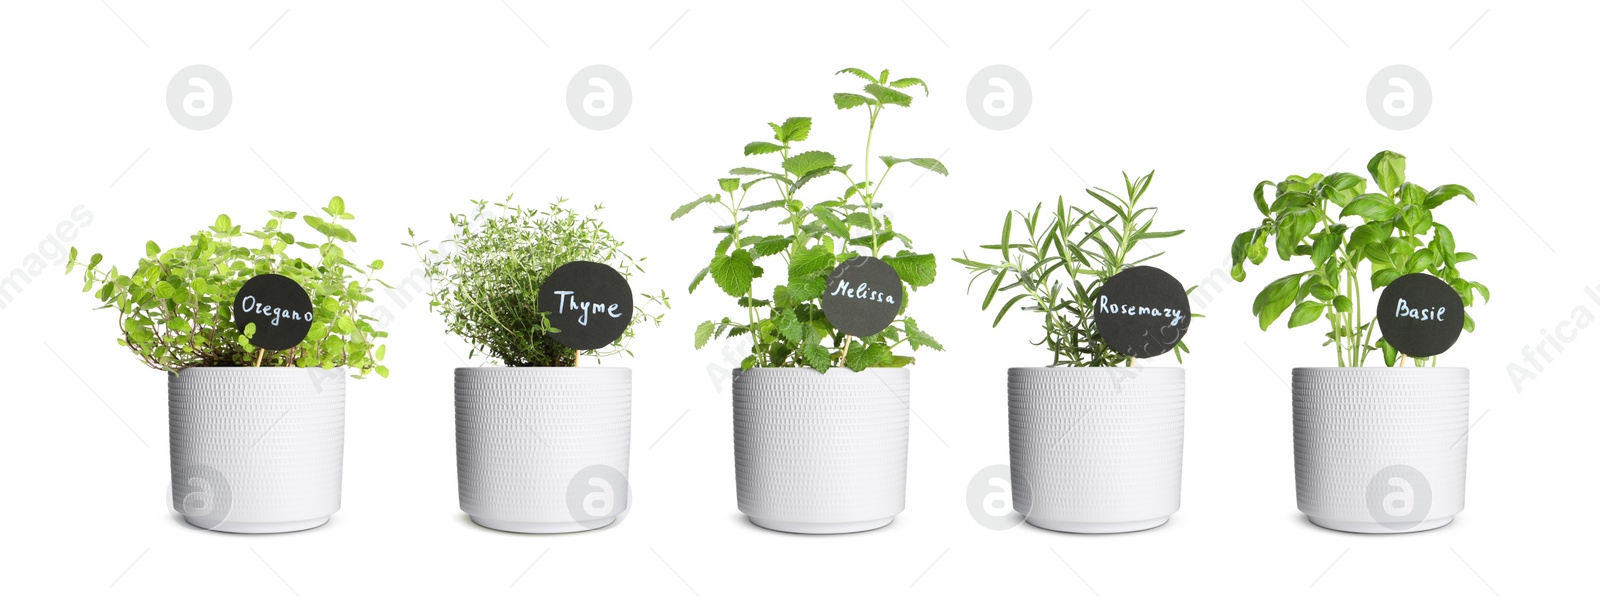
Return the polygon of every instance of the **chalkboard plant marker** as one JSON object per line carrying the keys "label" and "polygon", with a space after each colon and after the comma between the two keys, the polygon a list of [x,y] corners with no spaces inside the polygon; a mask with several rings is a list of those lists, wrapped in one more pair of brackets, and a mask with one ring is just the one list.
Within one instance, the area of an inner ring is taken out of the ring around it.
{"label": "chalkboard plant marker", "polygon": [[264,226],[246,233],[225,214],[180,245],[163,249],[152,240],[133,269],[104,268],[100,253],[81,261],[75,247],[70,252],[67,272],[84,267],[84,290],[118,315],[118,341],[148,366],[167,373],[171,448],[171,487],[174,516],[198,528],[235,533],[272,533],[304,530],[322,525],[340,508],[344,430],[345,377],[389,374],[383,365],[385,333],[368,313],[381,260],[364,267],[350,262],[354,233],[342,223],[355,218],[337,196],[317,216],[272,210]]}
{"label": "chalkboard plant marker", "polygon": [[1183,368],[1135,365],[1136,359],[1154,359],[1170,352],[1181,362],[1192,314],[1186,288],[1168,273],[1147,264],[1162,253],[1136,259],[1133,252],[1150,240],[1174,237],[1183,231],[1152,231],[1157,208],[1139,205],[1155,174],[1132,179],[1125,174],[1123,194],[1096,187],[1086,192],[1099,206],[1089,210],[1067,205],[1060,197],[1051,212],[1043,202],[1032,210],[1007,213],[997,244],[983,245],[990,259],[955,258],[972,273],[972,285],[985,281],[987,290],[981,307],[986,310],[1002,299],[992,325],[997,326],[1014,309],[1043,316],[1043,345],[1053,357],[1048,367],[1014,367],[1007,372],[1013,509],[1033,526],[1056,531],[1080,533],[1114,533],[1146,530],[1164,524],[1179,509],[1184,431],[1185,377]]}
{"label": "chalkboard plant marker", "polygon": [[[1440,354],[1476,325],[1465,309],[1490,298],[1487,286],[1462,277],[1461,266],[1477,257],[1457,249],[1454,233],[1436,219],[1435,210],[1457,196],[1476,201],[1468,188],[1448,183],[1430,190],[1406,178],[1406,157],[1384,150],[1367,162],[1370,179],[1349,173],[1290,176],[1279,182],[1263,181],[1255,187],[1254,202],[1263,219],[1261,225],[1237,235],[1232,246],[1233,278],[1244,281],[1246,263],[1260,265],[1272,251],[1283,261],[1309,262],[1306,269],[1271,281],[1256,298],[1252,309],[1263,331],[1289,311],[1288,328],[1326,322],[1325,344],[1336,350],[1336,367],[1302,367],[1293,370],[1293,419],[1298,507],[1313,523],[1333,530],[1367,533],[1399,533],[1429,530],[1450,523],[1464,505],[1470,389],[1468,368],[1436,367]],[[1363,367],[1372,353],[1381,353],[1387,368]],[[1364,291],[1381,291],[1376,308],[1363,304]]]}
{"label": "chalkboard plant marker", "polygon": [[[915,252],[884,207],[886,175],[910,166],[948,176],[947,168],[936,159],[874,156],[872,143],[885,109],[911,107],[916,92],[929,93],[925,81],[849,68],[836,72],[866,81],[858,91],[834,93],[834,107],[866,118],[865,144],[858,164],[844,164],[831,152],[800,149],[814,126],[809,116],[768,123],[772,138],[745,144],[743,155],[768,163],[734,168],[718,182],[719,191],[682,205],[670,216],[674,221],[701,207],[715,210],[722,223],[712,230],[718,241],[710,262],[689,284],[690,293],[708,278],[737,304],[738,314],[698,325],[693,342],[698,350],[717,337],[750,342],[750,351],[732,374],[738,507],[757,526],[778,531],[819,534],[867,531],[887,525],[904,509],[909,423],[910,354],[896,354],[901,347],[943,349],[906,311],[909,291],[931,285],[937,273],[934,255]],[[766,218],[776,226],[757,231],[755,218]]]}
{"label": "chalkboard plant marker", "polygon": [[599,207],[582,214],[559,199],[542,210],[522,207],[509,197],[502,202],[473,201],[470,213],[450,214],[451,232],[441,243],[411,240],[430,283],[431,309],[443,316],[447,329],[470,346],[469,356],[490,356],[491,366],[456,368],[454,373],[459,506],[477,525],[502,531],[524,533],[566,533],[606,527],[620,520],[632,506],[627,484],[631,431],[632,375],[627,367],[576,367],[581,360],[624,354],[638,324],[648,321],[658,325],[663,316],[649,311],[666,305],[666,295],[633,294],[628,279],[641,272],[644,259],[631,257],[598,217]]}

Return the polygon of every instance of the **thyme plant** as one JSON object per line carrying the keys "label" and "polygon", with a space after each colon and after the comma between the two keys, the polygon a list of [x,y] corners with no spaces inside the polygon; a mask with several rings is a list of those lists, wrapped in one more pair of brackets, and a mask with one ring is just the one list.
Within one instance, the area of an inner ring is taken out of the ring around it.
{"label": "thyme plant", "polygon": [[[1094,304],[1104,281],[1128,268],[1148,262],[1165,253],[1157,253],[1135,259],[1132,251],[1147,240],[1175,237],[1184,231],[1151,231],[1157,207],[1138,207],[1153,178],[1154,171],[1133,181],[1124,173],[1125,196],[1100,188],[1086,189],[1086,193],[1108,209],[1108,216],[1066,204],[1059,196],[1054,211],[1046,213],[1042,202],[1031,212],[1015,211],[1006,214],[999,243],[979,247],[999,253],[999,262],[989,263],[964,257],[952,259],[972,272],[969,288],[987,275],[992,277],[981,308],[986,311],[999,295],[1013,293],[1001,305],[991,326],[997,327],[1018,302],[1028,301],[1020,309],[1044,315],[1044,337],[1034,344],[1048,348],[1054,357],[1050,366],[1101,367],[1133,364],[1133,358],[1114,351],[1095,329]],[[1020,219],[1026,231],[1026,239],[1013,239],[1014,221]],[[1180,362],[1188,347],[1180,341],[1174,351]]]}
{"label": "thyme plant", "polygon": [[[428,241],[417,241],[414,231],[407,230],[413,242],[404,244],[417,252],[430,283],[430,309],[443,315],[448,330],[471,344],[471,354],[486,353],[498,362],[515,367],[561,367],[577,365],[578,351],[561,344],[549,334],[556,331],[548,317],[550,310],[537,305],[540,287],[559,266],[578,260],[605,263],[629,279],[642,269],[643,257],[633,258],[595,215],[603,209],[598,205],[587,215],[566,206],[566,199],[558,199],[542,211],[514,205],[510,196],[502,202],[475,200],[470,214],[451,214],[452,235],[436,248],[424,248]],[[645,300],[637,305],[628,329],[608,348],[587,352],[598,358],[626,352],[636,325],[647,320],[658,326],[664,315],[649,313],[645,305],[668,305],[664,291],[658,296],[640,293]]]}
{"label": "thyme plant", "polygon": [[218,216],[213,225],[190,236],[188,243],[163,250],[152,240],[145,244],[145,256],[127,273],[114,266],[103,270],[101,253],[80,262],[77,247],[71,249],[66,272],[84,266],[84,292],[94,291],[103,308],[116,309],[120,334],[117,344],[130,348],[148,367],[174,373],[188,367],[253,366],[257,361],[257,349],[248,342],[253,328],[243,335],[236,330],[231,311],[235,296],[248,278],[267,273],[281,274],[303,285],[312,300],[314,319],[307,337],[295,348],[267,353],[260,366],[351,367],[359,378],[374,372],[387,378],[388,369],[380,364],[386,348],[376,342],[389,334],[374,327],[375,319],[361,311],[363,304],[372,302],[374,274],[384,266],[380,259],[362,267],[346,259],[345,247],[357,239],[341,222],[353,219],[341,197],[334,197],[322,211],[327,218],[307,215],[300,219],[323,239],[319,242],[305,242],[288,229],[299,215],[291,211],[269,211],[271,217],[261,229],[245,233],[226,215]]}
{"label": "thyme plant", "polygon": [[[800,151],[796,146],[810,138],[812,118],[796,117],[768,125],[773,133],[771,141],[754,141],[744,146],[744,156],[766,158],[772,166],[732,168],[730,177],[717,180],[720,193],[707,195],[678,208],[671,217],[674,221],[703,205],[714,206],[727,216],[727,223],[712,230],[719,239],[710,264],[699,272],[689,286],[691,294],[707,276],[741,308],[741,317],[704,322],[696,328],[695,347],[702,348],[711,338],[749,334],[754,348],[740,367],[810,367],[822,372],[839,363],[857,372],[869,367],[901,367],[915,362],[911,356],[893,354],[899,347],[943,349],[940,344],[901,309],[901,317],[879,334],[855,339],[832,328],[819,303],[834,266],[862,255],[880,258],[896,270],[905,285],[915,290],[935,282],[936,257],[913,252],[911,239],[898,231],[882,211],[882,185],[890,172],[903,163],[948,176],[947,168],[936,159],[876,156],[883,168],[873,180],[873,135],[886,108],[911,106],[913,96],[902,90],[920,87],[927,96],[928,84],[917,78],[891,79],[887,69],[876,76],[857,68],[838,71],[867,81],[860,91],[833,94],[837,110],[861,110],[867,118],[862,166],[853,173],[851,164],[840,165],[834,154],[819,150]],[[829,198],[809,204],[796,196],[803,187],[836,174],[847,186]],[[759,261],[781,258],[780,274],[787,277],[769,294],[758,294],[753,282],[768,273]],[[752,216],[774,211],[781,215],[776,233],[760,234],[749,221]],[[759,188],[770,194],[752,197],[751,190]]]}
{"label": "thyme plant", "polygon": [[[1335,346],[1338,366],[1361,366],[1372,351],[1382,350],[1387,365],[1404,364],[1404,357],[1382,340],[1373,341],[1376,316],[1363,320],[1363,285],[1376,291],[1405,274],[1428,273],[1446,281],[1470,308],[1474,302],[1474,292],[1487,302],[1491,294],[1485,285],[1462,278],[1458,265],[1476,259],[1473,253],[1458,251],[1453,231],[1435,219],[1434,210],[1458,195],[1475,202],[1472,192],[1461,185],[1445,184],[1430,190],[1406,179],[1406,157],[1385,150],[1375,155],[1366,165],[1378,192],[1368,192],[1368,179],[1350,173],[1291,175],[1281,182],[1261,181],[1254,190],[1254,201],[1263,218],[1261,225],[1237,235],[1232,244],[1232,278],[1244,281],[1246,261],[1257,266],[1267,258],[1269,241],[1282,261],[1306,257],[1311,268],[1273,280],[1257,295],[1252,308],[1263,331],[1293,306],[1288,322],[1290,329],[1322,320],[1330,327],[1324,346]],[[1417,366],[1437,364],[1437,356],[1414,361]],[[1263,192],[1268,185],[1276,189],[1270,205]],[[1469,333],[1476,327],[1469,313],[1463,326]],[[1362,276],[1361,263],[1368,263],[1368,274]]]}

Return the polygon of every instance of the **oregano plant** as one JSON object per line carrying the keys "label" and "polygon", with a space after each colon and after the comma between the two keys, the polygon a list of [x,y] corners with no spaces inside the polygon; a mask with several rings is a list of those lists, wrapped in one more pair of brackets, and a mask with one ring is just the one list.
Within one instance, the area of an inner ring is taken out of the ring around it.
{"label": "oregano plant", "polygon": [[[1305,259],[1309,268],[1272,280],[1257,296],[1251,309],[1263,331],[1288,311],[1290,329],[1324,320],[1329,328],[1324,345],[1335,347],[1338,366],[1361,367],[1372,351],[1383,351],[1386,365],[1404,364],[1404,357],[1380,338],[1374,341],[1377,317],[1366,318],[1363,304],[1364,288],[1376,292],[1404,274],[1428,273],[1451,285],[1467,307],[1473,306],[1475,294],[1488,302],[1491,293],[1485,285],[1462,277],[1459,265],[1477,259],[1473,253],[1458,250],[1455,234],[1435,218],[1435,210],[1457,196],[1476,202],[1472,192],[1462,185],[1448,184],[1429,189],[1406,178],[1406,156],[1384,150],[1369,160],[1367,169],[1376,188],[1369,192],[1369,180],[1353,173],[1292,175],[1279,182],[1261,181],[1254,190],[1254,203],[1263,217],[1261,224],[1236,236],[1231,247],[1233,279],[1244,281],[1246,262],[1259,266],[1272,250],[1282,261]],[[1436,357],[1413,360],[1417,366],[1437,364]],[[1472,332],[1476,326],[1469,313],[1464,320],[1465,331]],[[1270,203],[1265,193],[1267,186],[1275,189]]]}
{"label": "oregano plant", "polygon": [[[579,352],[560,343],[551,334],[558,331],[550,321],[551,308],[539,304],[540,288],[558,268],[575,260],[607,264],[627,279],[643,271],[644,257],[634,258],[596,215],[604,208],[598,205],[588,213],[579,213],[560,198],[542,210],[520,207],[510,196],[504,202],[473,201],[470,213],[450,214],[452,236],[429,248],[408,229],[412,242],[405,245],[416,250],[430,282],[430,309],[444,316],[447,329],[471,345],[471,354],[486,353],[494,360],[512,367],[561,367],[577,365]],[[650,312],[649,306],[668,307],[668,299],[664,292],[657,295],[640,293],[644,301],[636,302],[629,326],[609,347],[585,352],[597,358],[624,353],[637,325],[648,320],[659,327],[663,314]]]}
{"label": "oregano plant", "polygon": [[[1138,206],[1152,181],[1154,172],[1132,180],[1124,172],[1125,194],[1121,195],[1102,188],[1085,189],[1087,194],[1109,210],[1107,214],[1066,205],[1061,197],[1049,213],[1042,202],[1031,211],[1007,212],[998,243],[979,247],[996,254],[1000,259],[979,261],[965,256],[952,259],[972,272],[969,287],[991,276],[981,309],[987,310],[998,297],[1004,298],[991,325],[996,326],[1021,302],[1020,310],[1043,314],[1044,337],[1034,344],[1048,348],[1053,358],[1050,366],[1101,367],[1133,364],[1133,358],[1115,351],[1096,329],[1093,310],[1103,282],[1126,269],[1154,260],[1165,252],[1135,258],[1133,252],[1146,241],[1177,236],[1184,231],[1152,231],[1157,208]],[[1180,363],[1188,347],[1180,340],[1173,350]]]}
{"label": "oregano plant", "polygon": [[[313,301],[313,322],[305,339],[292,349],[268,352],[260,359],[260,367],[350,367],[358,378],[374,372],[386,378],[389,369],[380,364],[386,348],[377,342],[389,334],[373,326],[377,319],[363,312],[363,305],[372,302],[374,276],[383,266],[381,259],[362,267],[346,258],[346,247],[357,239],[342,222],[354,219],[341,197],[333,197],[319,216],[273,210],[264,226],[246,233],[226,215],[219,215],[211,226],[192,234],[186,243],[163,249],[155,241],[147,241],[144,255],[131,269],[103,268],[101,253],[80,262],[77,247],[71,249],[66,272],[84,267],[84,292],[93,292],[104,308],[118,312],[119,345],[130,348],[149,367],[174,373],[189,367],[255,366],[259,351],[249,343],[254,327],[238,332],[231,312],[235,296],[249,278],[274,272],[300,283]],[[302,222],[321,239],[298,236],[290,227]]]}
{"label": "oregano plant", "polygon": [[[883,208],[883,184],[889,173],[904,164],[948,176],[947,168],[936,159],[873,155],[874,134],[886,109],[911,107],[913,97],[907,90],[929,91],[926,82],[916,78],[891,78],[888,69],[876,75],[851,67],[838,72],[866,81],[860,91],[833,94],[836,109],[864,114],[866,122],[861,167],[841,163],[833,153],[817,150],[802,151],[799,145],[809,139],[813,123],[810,117],[795,117],[769,124],[772,139],[749,142],[743,155],[767,164],[736,167],[718,181],[719,191],[679,207],[672,215],[673,221],[704,205],[723,215],[725,223],[711,231],[719,238],[710,262],[689,284],[692,293],[708,275],[739,307],[739,315],[699,324],[694,337],[697,350],[713,338],[749,335],[753,350],[740,367],[810,367],[822,372],[840,364],[858,372],[870,367],[901,367],[915,362],[912,356],[894,353],[902,347],[942,350],[942,346],[905,313],[905,301],[900,304],[900,316],[881,333],[855,339],[832,327],[819,302],[834,267],[862,255],[879,258],[893,267],[905,286],[915,290],[933,284],[937,273],[934,255],[914,252],[911,239],[896,229]],[[799,192],[841,179],[845,185],[830,187],[821,200],[805,201]],[[770,292],[757,289],[755,282],[768,276],[770,268],[781,280]],[[762,228],[751,222],[752,216],[778,220]]]}

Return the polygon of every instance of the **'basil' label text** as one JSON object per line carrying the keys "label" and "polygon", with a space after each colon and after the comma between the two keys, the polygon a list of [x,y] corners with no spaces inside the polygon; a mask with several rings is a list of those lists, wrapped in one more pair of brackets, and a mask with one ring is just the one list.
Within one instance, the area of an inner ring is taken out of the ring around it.
{"label": "'basil' label text", "polygon": [[1384,342],[1403,355],[1420,358],[1435,356],[1447,350],[1456,342],[1465,326],[1464,301],[1457,291],[1441,279],[1426,273],[1414,273],[1401,276],[1388,284],[1380,295],[1377,311],[1377,322]]}

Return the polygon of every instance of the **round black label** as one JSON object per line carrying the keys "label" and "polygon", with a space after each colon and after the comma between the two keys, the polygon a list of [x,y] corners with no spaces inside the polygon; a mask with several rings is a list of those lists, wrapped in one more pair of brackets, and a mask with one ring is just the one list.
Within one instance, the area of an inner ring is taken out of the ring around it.
{"label": "round black label", "polygon": [[827,278],[827,285],[821,299],[824,314],[833,327],[847,334],[858,337],[872,336],[885,330],[897,318],[903,304],[903,289],[902,282],[896,271],[884,261],[870,256],[860,256],[837,265]]}
{"label": "round black label", "polygon": [[236,295],[233,304],[233,317],[237,328],[242,334],[248,324],[255,323],[255,333],[250,338],[251,345],[269,350],[283,350],[295,347],[305,339],[313,323],[313,307],[311,299],[304,288],[292,279],[279,274],[262,274],[247,280]]}
{"label": "round black label", "polygon": [[1464,304],[1459,294],[1443,280],[1428,274],[1416,273],[1399,277],[1385,287],[1378,301],[1377,319],[1382,337],[1391,346],[1406,356],[1422,358],[1438,355],[1449,349],[1460,336],[1465,324]]}
{"label": "round black label", "polygon": [[1113,350],[1125,355],[1138,358],[1151,358],[1168,352],[1181,341],[1190,325],[1191,315],[1187,293],[1179,281],[1162,270],[1148,266],[1137,266],[1125,270],[1104,281],[1092,306],[1097,331]]}
{"label": "round black label", "polygon": [[626,330],[634,315],[633,294],[625,277],[608,265],[586,261],[574,261],[557,268],[539,289],[538,304],[540,310],[546,312],[552,326],[558,330],[551,336],[565,346],[579,350],[590,350],[602,348],[615,342]]}

